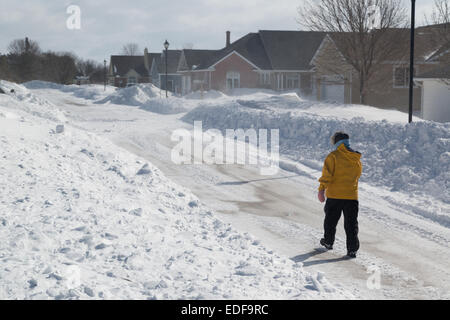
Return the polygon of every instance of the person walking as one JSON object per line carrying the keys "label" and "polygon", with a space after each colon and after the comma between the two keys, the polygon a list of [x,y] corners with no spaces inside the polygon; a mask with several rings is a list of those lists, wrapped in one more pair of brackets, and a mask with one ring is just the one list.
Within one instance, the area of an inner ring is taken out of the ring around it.
{"label": "person walking", "polygon": [[358,181],[362,173],[361,153],[357,152],[350,148],[350,139],[349,135],[343,132],[336,132],[331,138],[331,142],[335,149],[326,157],[322,171],[322,175],[319,179],[320,184],[318,194],[319,201],[323,203],[326,196],[324,227],[324,237],[320,240],[320,244],[329,250],[332,250],[335,239],[336,227],[343,211],[344,217],[344,226],[346,234],[347,256],[351,258],[355,258],[360,245],[358,237],[358,212],[359,208],[358,195]]}

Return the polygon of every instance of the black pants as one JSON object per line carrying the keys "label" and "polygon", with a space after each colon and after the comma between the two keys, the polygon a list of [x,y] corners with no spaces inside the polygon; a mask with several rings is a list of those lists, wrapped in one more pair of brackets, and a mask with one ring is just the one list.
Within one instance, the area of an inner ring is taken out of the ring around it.
{"label": "black pants", "polygon": [[357,200],[332,199],[328,198],[324,208],[325,213],[324,228],[325,233],[324,238],[326,243],[332,245],[334,244],[336,231],[336,227],[343,211],[344,214],[344,225],[346,236],[347,251],[358,251],[359,247],[358,230],[358,214],[359,204]]}

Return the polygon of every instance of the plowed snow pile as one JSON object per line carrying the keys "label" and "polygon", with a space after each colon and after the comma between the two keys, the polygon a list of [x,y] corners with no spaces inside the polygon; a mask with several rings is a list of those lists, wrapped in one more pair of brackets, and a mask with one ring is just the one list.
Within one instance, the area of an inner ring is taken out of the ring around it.
{"label": "plowed snow pile", "polygon": [[[363,169],[362,181],[377,186],[386,187],[393,191],[400,191],[419,195],[425,194],[450,204],[450,123],[442,124],[416,119],[412,124],[401,123],[399,119],[405,119],[407,115],[398,111],[382,110],[365,106],[329,104],[308,101],[293,97],[276,96],[262,100],[244,100],[226,101],[213,106],[200,106],[183,117],[186,122],[203,121],[204,130],[211,128],[224,129],[272,128],[280,130],[280,151],[291,159],[319,170],[325,157],[331,150],[329,138],[335,131],[344,130],[350,134],[352,147],[362,153]],[[380,119],[380,114],[390,117],[389,121]],[[447,213],[448,225],[450,221]]]}
{"label": "plowed snow pile", "polygon": [[109,103],[121,105],[136,106],[148,111],[164,114],[173,114],[188,111],[185,107],[182,99],[179,99],[170,94],[170,101],[165,98],[165,92],[163,92],[158,88],[151,84],[139,84],[131,87],[118,89],[117,91],[106,97],[95,102],[99,104],[107,104]]}
{"label": "plowed snow pile", "polygon": [[28,89],[53,89],[58,90],[63,92],[72,93],[76,97],[85,99],[96,100],[102,99],[107,96],[115,92],[116,88],[110,86],[106,86],[106,91],[103,85],[94,84],[86,85],[64,85],[43,81],[35,80],[22,84]]}
{"label": "plowed snow pile", "polygon": [[[56,134],[54,118],[58,114],[51,105],[36,99],[23,86],[15,86],[17,95],[0,95],[0,182],[1,186],[0,209],[0,299],[228,299],[265,299],[352,298],[346,291],[331,286],[321,273],[310,275],[303,270],[301,264],[278,256],[264,247],[250,235],[240,233],[221,221],[190,192],[168,180],[159,169],[113,144],[108,140],[66,124],[64,133]],[[1,86],[8,87],[13,85],[3,82]]]}

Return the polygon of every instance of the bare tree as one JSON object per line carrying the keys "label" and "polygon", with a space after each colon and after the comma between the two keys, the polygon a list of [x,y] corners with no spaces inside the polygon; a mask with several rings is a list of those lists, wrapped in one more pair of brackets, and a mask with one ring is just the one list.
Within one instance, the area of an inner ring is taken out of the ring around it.
{"label": "bare tree", "polygon": [[90,59],[85,60],[77,57],[76,61],[76,65],[78,72],[84,76],[91,76],[91,75],[99,70],[103,70],[103,66],[102,64]]}
{"label": "bare tree", "polygon": [[0,53],[0,79],[11,80],[13,80],[8,62],[7,57],[6,55],[1,55]]}
{"label": "bare tree", "polygon": [[[300,17],[298,21],[301,25],[313,31],[319,31],[328,32],[336,47],[340,52],[343,58],[352,68],[356,74],[359,82],[360,103],[364,104],[366,95],[369,89],[371,80],[382,62],[397,60],[408,53],[407,47],[408,43],[405,39],[405,28],[408,20],[405,9],[401,4],[401,0],[305,0],[305,3],[297,9]],[[372,24],[375,17],[376,23]]]}
{"label": "bare tree", "polygon": [[18,82],[29,81],[35,79],[40,68],[40,53],[41,51],[38,43],[27,38],[23,39],[18,39],[14,40],[9,44],[8,49],[8,63],[11,71],[13,75],[13,80]]}
{"label": "bare tree", "polygon": [[434,6],[433,11],[429,17],[425,15],[425,20],[426,24],[434,27],[434,31],[433,40],[438,43],[443,43],[450,42],[450,0],[434,0]]}
{"label": "bare tree", "polygon": [[138,44],[134,43],[127,43],[129,44],[125,44],[122,49],[122,54],[125,55],[131,56],[135,56],[140,54],[140,50]]}
{"label": "bare tree", "polygon": [[431,23],[434,24],[449,24],[450,22],[450,0],[435,0],[434,3],[434,7],[433,11],[431,15]]}
{"label": "bare tree", "polygon": [[77,58],[75,62],[78,74],[80,74],[84,76],[88,76],[92,84],[93,83],[102,83],[104,80],[104,65],[94,60],[89,59],[85,60],[81,58]]}
{"label": "bare tree", "polygon": [[7,51],[8,49],[9,54],[14,54],[19,55],[27,53],[28,54],[39,54],[41,50],[38,43],[34,41],[27,38],[23,39],[17,39],[12,41],[9,45]]}
{"label": "bare tree", "polygon": [[70,84],[73,80],[77,73],[76,63],[76,58],[73,54],[69,52],[65,52],[57,53],[48,51],[42,54],[41,61],[41,72],[37,75],[39,79],[64,84]]}

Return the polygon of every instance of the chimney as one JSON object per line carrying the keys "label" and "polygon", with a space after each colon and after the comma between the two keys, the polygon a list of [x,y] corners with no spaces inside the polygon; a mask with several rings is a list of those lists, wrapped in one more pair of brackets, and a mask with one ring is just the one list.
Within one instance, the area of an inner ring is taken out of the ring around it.
{"label": "chimney", "polygon": [[230,31],[226,31],[226,47],[227,47],[231,44],[230,39],[230,33],[231,35]]}
{"label": "chimney", "polygon": [[145,48],[144,53],[144,64],[146,69],[149,70],[150,66],[149,65],[149,61],[148,50],[149,49]]}

